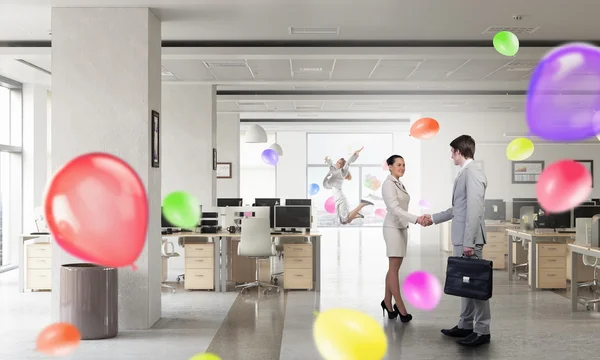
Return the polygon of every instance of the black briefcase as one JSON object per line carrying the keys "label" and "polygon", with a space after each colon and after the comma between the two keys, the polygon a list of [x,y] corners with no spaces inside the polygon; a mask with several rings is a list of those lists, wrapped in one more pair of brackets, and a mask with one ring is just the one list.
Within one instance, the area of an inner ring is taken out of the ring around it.
{"label": "black briefcase", "polygon": [[493,279],[492,261],[480,259],[473,257],[453,257],[448,258],[445,286],[444,289],[445,294],[480,300],[487,300],[492,297]]}

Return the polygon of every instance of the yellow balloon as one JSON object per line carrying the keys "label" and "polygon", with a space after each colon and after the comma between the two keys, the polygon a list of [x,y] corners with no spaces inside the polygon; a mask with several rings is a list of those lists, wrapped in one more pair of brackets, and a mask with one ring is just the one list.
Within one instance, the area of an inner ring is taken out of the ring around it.
{"label": "yellow balloon", "polygon": [[313,335],[318,351],[325,360],[381,360],[385,356],[387,349],[387,338],[380,324],[370,316],[355,310],[349,309],[332,309],[319,313],[316,319],[313,328]]}
{"label": "yellow balloon", "polygon": [[222,359],[218,356],[214,354],[210,353],[201,353],[203,354],[198,354],[193,356],[190,360],[220,360]]}
{"label": "yellow balloon", "polygon": [[532,141],[526,138],[518,138],[511,141],[508,145],[506,149],[506,155],[509,160],[514,161],[522,161],[527,159],[533,154],[534,150],[534,145]]}

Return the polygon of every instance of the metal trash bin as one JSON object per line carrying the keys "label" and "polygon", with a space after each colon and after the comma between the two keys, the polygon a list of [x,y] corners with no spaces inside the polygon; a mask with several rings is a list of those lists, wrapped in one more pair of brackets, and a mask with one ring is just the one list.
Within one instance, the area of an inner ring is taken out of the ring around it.
{"label": "metal trash bin", "polygon": [[118,332],[118,269],[86,263],[77,264],[66,264],[61,266],[60,307],[60,321],[72,324],[80,330],[82,340],[105,339],[115,337]]}

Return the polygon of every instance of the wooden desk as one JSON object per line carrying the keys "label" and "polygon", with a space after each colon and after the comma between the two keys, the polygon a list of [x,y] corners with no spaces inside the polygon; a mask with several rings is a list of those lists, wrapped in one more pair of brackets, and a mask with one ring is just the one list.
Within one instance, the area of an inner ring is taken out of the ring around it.
{"label": "wooden desk", "polygon": [[[175,233],[162,236],[171,236],[180,238],[180,244],[193,243],[214,243],[214,257],[217,271],[214,271],[214,289],[218,292],[226,292],[228,259],[227,258],[227,239],[240,239],[242,234],[238,233],[231,234],[227,232],[221,232],[216,234],[204,233]],[[283,239],[284,241],[289,240],[307,239],[312,245],[312,255],[313,269],[312,273],[313,281],[313,290],[320,291],[321,274],[320,267],[321,245],[320,247],[321,233],[312,232],[310,233],[293,233],[272,235],[271,237]],[[197,240],[192,240],[192,238],[197,238]]]}
{"label": "wooden desk", "polygon": [[[567,240],[575,237],[575,233],[537,233],[534,231],[524,231],[511,229],[507,229],[508,248],[512,248],[512,242],[518,243],[521,242],[525,245],[529,246],[529,280],[532,291],[538,290],[538,268],[538,243],[560,243],[566,246]],[[508,276],[509,280],[513,280],[513,256],[512,251],[508,251]],[[556,255],[556,257],[561,256],[564,258],[565,254],[563,251],[562,255]],[[565,270],[565,288],[566,286],[566,268]]]}
{"label": "wooden desk", "polygon": [[[40,235],[22,234],[19,238],[19,246],[18,253],[19,261],[18,265],[19,269],[18,280],[19,292],[25,292],[25,290],[51,290],[51,262],[52,258],[50,245],[51,239],[51,235]],[[35,263],[29,258],[40,260]],[[25,256],[26,249],[28,254]],[[27,270],[32,269],[31,273]],[[25,281],[26,277],[28,281]]]}
{"label": "wooden desk", "polygon": [[576,255],[578,254],[591,257],[600,258],[600,248],[598,248],[573,244],[568,245],[571,251],[571,278],[572,276],[571,285],[571,303],[573,312],[577,311],[579,302],[578,289],[579,289],[577,285],[578,281],[578,268],[576,264],[578,256]]}

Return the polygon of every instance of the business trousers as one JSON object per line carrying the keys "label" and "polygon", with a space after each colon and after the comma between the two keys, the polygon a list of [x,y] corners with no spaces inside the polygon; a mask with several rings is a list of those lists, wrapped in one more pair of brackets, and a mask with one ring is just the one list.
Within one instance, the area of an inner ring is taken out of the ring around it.
{"label": "business trousers", "polygon": [[[474,332],[478,334],[485,335],[490,334],[490,330],[491,314],[489,300],[479,300],[467,298],[461,298],[461,310],[460,319],[458,323],[458,328],[465,329],[473,329]],[[453,245],[453,252],[454,256],[462,256],[464,252],[463,246],[459,246]],[[483,259],[482,253],[483,245],[475,245],[474,252],[479,259]]]}

